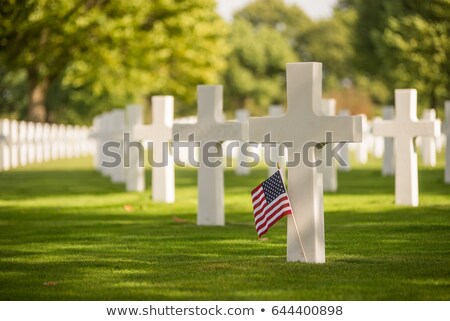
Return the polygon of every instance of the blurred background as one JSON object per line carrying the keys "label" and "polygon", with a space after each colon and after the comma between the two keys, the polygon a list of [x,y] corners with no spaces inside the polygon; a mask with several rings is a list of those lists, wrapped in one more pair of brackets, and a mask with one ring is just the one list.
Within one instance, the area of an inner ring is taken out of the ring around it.
{"label": "blurred background", "polygon": [[176,117],[196,113],[196,85],[201,84],[224,84],[225,113],[233,115],[235,109],[246,108],[254,115],[265,115],[270,104],[283,104],[285,100],[285,63],[297,61],[317,61],[323,63],[323,96],[337,98],[337,107],[372,116],[379,114],[381,106],[393,104],[394,88],[418,88],[419,108],[436,108],[442,116],[444,100],[450,99],[450,0],[336,0],[308,1],[258,0],[254,1],[174,0],[0,0],[0,116],[35,121],[80,124],[90,124],[93,116],[103,111],[122,107],[131,103],[149,103],[149,98],[154,94],[174,95],[176,99]]}

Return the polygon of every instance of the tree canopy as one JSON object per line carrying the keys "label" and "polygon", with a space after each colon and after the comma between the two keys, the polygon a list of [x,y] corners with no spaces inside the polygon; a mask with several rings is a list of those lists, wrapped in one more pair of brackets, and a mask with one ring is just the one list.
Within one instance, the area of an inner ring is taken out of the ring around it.
{"label": "tree canopy", "polygon": [[342,1],[341,5],[353,7],[357,10],[357,20],[355,25],[354,34],[355,59],[359,72],[369,75],[373,80],[380,80],[393,89],[400,87],[410,87],[419,89],[419,98],[422,105],[431,108],[443,105],[443,101],[449,95],[450,82],[449,78],[450,70],[450,24],[450,0],[411,1],[407,0],[392,1],[388,0],[348,0]]}
{"label": "tree canopy", "polygon": [[[121,106],[152,93],[174,94],[182,101],[188,103],[194,100],[196,83],[218,81],[220,73],[224,68],[227,49],[225,39],[227,28],[215,11],[215,2],[211,0],[158,0],[154,1],[138,0],[129,1],[125,0],[110,1],[98,0],[80,1],[74,0],[61,1],[49,0],[0,0],[0,67],[9,72],[25,71],[29,98],[28,119],[40,121],[49,119],[47,103],[54,105],[48,110],[68,116],[63,105],[76,106],[82,114],[89,110],[94,113],[101,109]],[[54,86],[52,97],[47,96]]]}
{"label": "tree canopy", "polygon": [[253,27],[251,23],[243,19],[238,18],[233,22],[229,43],[233,49],[229,57],[228,67],[224,74],[225,94],[225,101],[229,109],[247,108],[257,115],[262,115],[266,113],[269,105],[275,103],[285,101],[285,63],[298,60],[295,53],[286,39],[276,30],[264,25],[257,28]]}
{"label": "tree canopy", "polygon": [[285,63],[293,61],[318,61],[323,63],[324,77],[324,95],[339,98],[338,105],[359,112],[371,113],[374,104],[393,103],[394,88],[409,87],[418,88],[420,107],[440,107],[450,94],[450,0],[339,0],[330,18],[312,20],[298,7],[279,0],[254,0],[234,14],[234,21],[226,23],[216,14],[216,0],[65,0],[0,0],[0,114],[40,121],[87,123],[97,112],[137,102],[147,102],[149,96],[155,94],[174,95],[176,99],[176,114],[181,115],[194,113],[197,84],[224,83],[226,111],[246,107],[257,115],[263,115],[270,104],[285,102]]}

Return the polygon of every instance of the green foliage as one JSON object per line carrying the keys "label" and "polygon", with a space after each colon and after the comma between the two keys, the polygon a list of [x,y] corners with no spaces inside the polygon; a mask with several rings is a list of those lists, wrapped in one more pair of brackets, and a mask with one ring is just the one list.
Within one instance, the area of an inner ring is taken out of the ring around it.
{"label": "green foliage", "polygon": [[421,102],[428,107],[435,108],[439,105],[443,106],[443,100],[449,97],[450,93],[450,30],[448,23],[443,23],[428,21],[418,15],[409,15],[399,19],[392,16],[388,22],[388,26],[383,33],[383,45],[380,49],[380,55],[387,57],[385,65],[393,76],[393,85],[397,88],[417,88],[420,95],[425,95]]}
{"label": "green foliage", "polygon": [[450,26],[448,22],[450,18],[450,0],[415,1],[403,0],[396,1],[384,0],[354,0],[341,2],[348,6],[355,7],[358,13],[358,17],[355,27],[354,43],[356,52],[355,61],[360,72],[364,73],[372,79],[384,82],[391,90],[391,99],[395,87],[413,87],[419,89],[419,103],[426,108],[442,106],[443,100],[448,98],[450,85],[449,77],[450,71]]}
{"label": "green foliage", "polygon": [[251,23],[255,27],[263,26],[268,26],[281,32],[285,36],[287,37],[290,43],[297,52],[302,56],[302,51],[303,45],[299,41],[302,33],[310,27],[313,23],[309,17],[296,5],[288,5],[282,0],[255,0],[236,13],[234,18],[241,18]]}
{"label": "green foliage", "polygon": [[14,72],[8,71],[0,65],[0,117],[22,118],[20,112],[25,110],[27,103],[25,98],[26,96],[26,89],[24,85],[26,75],[24,71]]}
{"label": "green foliage", "polygon": [[270,104],[279,103],[285,100],[285,63],[298,60],[286,38],[276,30],[266,25],[256,27],[242,19],[235,19],[233,23],[229,42],[233,49],[229,57],[229,65],[224,75],[225,91],[225,102],[230,111],[240,108],[246,108],[256,115],[263,115],[267,113],[267,109]]}
{"label": "green foliage", "polygon": [[[93,170],[91,159],[58,161],[0,173],[0,300],[448,300],[450,234],[450,186],[443,183],[443,158],[441,153],[437,168],[420,170],[420,208],[394,206],[394,177],[381,177],[379,160],[339,175],[339,194],[324,194],[326,250],[327,264],[286,263],[286,219],[280,220],[267,235],[268,241],[259,241],[255,232],[249,191],[266,177],[266,168],[255,169],[248,177],[238,177],[230,170],[225,171],[225,199],[226,227],[196,226],[196,171],[191,169],[176,169],[176,204],[152,203],[150,188],[144,193],[124,193],[124,186],[113,183]],[[43,282],[57,282],[56,286],[46,287]],[[147,171],[147,182],[151,181],[151,171]]]}
{"label": "green foliage", "polygon": [[79,1],[30,0],[26,1],[2,0],[0,4],[0,65],[10,70],[26,70],[29,88],[37,87],[46,96],[48,90],[54,94],[47,99],[48,109],[53,113],[46,118],[57,120],[66,117],[68,111],[80,120],[90,121],[91,115],[108,108],[122,107],[127,103],[143,99],[147,95],[156,93],[173,94],[185,105],[193,102],[195,95],[195,86],[199,83],[216,82],[225,65],[224,57],[227,53],[225,38],[227,28],[215,12],[215,2],[211,0],[162,0],[158,1],[136,0],[105,1],[101,0]]}
{"label": "green foliage", "polygon": [[315,61],[323,63],[324,85],[325,90],[339,87],[342,80],[348,78],[354,78],[354,67],[351,59],[354,55],[352,46],[350,44],[352,29],[357,13],[353,10],[335,10],[333,18],[316,21],[311,27],[301,34],[300,41],[303,43],[305,55],[301,57],[306,61]]}

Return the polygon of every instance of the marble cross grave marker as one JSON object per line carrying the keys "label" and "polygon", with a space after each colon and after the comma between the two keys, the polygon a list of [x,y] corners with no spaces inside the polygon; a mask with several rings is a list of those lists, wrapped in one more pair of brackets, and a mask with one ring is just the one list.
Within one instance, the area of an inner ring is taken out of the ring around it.
{"label": "marble cross grave marker", "polygon": [[[393,176],[395,173],[395,161],[394,140],[392,137],[384,137],[384,151],[383,155],[382,176]],[[385,106],[382,111],[383,119],[386,120],[393,120],[395,116],[395,111],[393,106]]]}
{"label": "marble cross grave marker", "polygon": [[[434,167],[436,166],[436,137],[428,136],[430,137],[423,137],[421,141],[422,142],[421,146],[422,152],[422,160],[424,165]],[[436,121],[436,109],[428,109],[424,110],[422,119],[430,121]],[[437,134],[440,135],[440,133]]]}
{"label": "marble cross grave marker", "polygon": [[[268,177],[272,176],[278,170],[278,166],[282,177],[285,181],[286,165],[286,159],[287,157],[285,149],[280,149],[279,143],[277,145],[269,149],[270,159],[273,162],[277,163],[278,165],[272,166],[268,163]],[[270,105],[268,112],[269,117],[281,117],[285,112],[283,105]]]}
{"label": "marble cross grave marker", "polygon": [[[350,147],[348,143],[347,143],[343,145],[339,152],[339,154],[343,161],[343,164],[339,164],[338,169],[340,171],[344,172],[348,172],[351,170],[350,159]],[[344,109],[340,111],[338,115],[341,116],[350,116],[350,112],[348,109]]]}
{"label": "marble cross grave marker", "polygon": [[116,151],[120,156],[122,160],[118,166],[111,168],[111,181],[114,183],[125,183],[125,170],[123,162],[123,134],[125,130],[125,111],[122,109],[115,109],[111,111],[110,118],[109,128],[111,136],[111,140],[115,142],[119,143],[119,148],[116,149]]}
{"label": "marble cross grave marker", "polygon": [[[336,192],[338,188],[337,167],[333,164],[326,164],[326,155],[324,154],[326,150],[323,148],[317,152],[322,153],[322,163],[320,167],[318,167],[318,171],[322,174],[323,180],[323,192]],[[321,104],[322,111],[325,116],[336,116],[336,99],[322,99]]]}
{"label": "marble cross grave marker", "polygon": [[198,198],[197,225],[215,225],[220,226],[225,224],[224,205],[224,181],[223,164],[217,167],[217,160],[222,161],[222,157],[218,156],[210,160],[211,164],[205,164],[203,157],[203,148],[208,148],[209,153],[215,153],[221,149],[220,142],[231,140],[246,141],[248,130],[247,123],[224,121],[222,93],[223,91],[222,86],[216,85],[201,85],[197,87],[198,111],[198,119],[196,124],[182,124],[178,123],[174,124],[173,129],[174,141],[189,141],[189,137],[193,134],[195,141],[200,142],[200,152],[199,150],[200,162],[198,172]]}
{"label": "marble cross grave marker", "polygon": [[[245,167],[241,165],[241,161],[244,162],[248,159],[242,154],[241,150],[242,142],[239,142],[239,146],[238,150],[236,154],[236,164],[235,171],[236,175],[241,176],[245,176],[249,175],[251,171],[249,167]],[[236,118],[237,120],[242,123],[248,123],[248,121],[250,113],[245,109],[239,109],[235,111]]]}
{"label": "marble cross grave marker", "polygon": [[417,155],[414,149],[413,139],[417,136],[436,136],[439,131],[436,121],[417,120],[417,91],[414,89],[397,89],[395,92],[395,118],[392,120],[385,120],[374,123],[374,134],[387,137],[393,137],[395,145],[395,203],[399,205],[418,206],[419,201],[418,182],[418,174]]}
{"label": "marble cross grave marker", "polygon": [[[140,157],[144,156],[139,154],[144,152],[144,147],[140,148],[139,145],[135,145],[134,143],[130,142],[128,149],[125,145],[125,159],[128,157],[128,165],[126,159],[124,161],[126,165],[126,190],[130,192],[143,192],[145,189],[145,169],[144,167],[145,163],[140,163]],[[127,128],[127,132],[132,135],[134,126],[138,125],[142,125],[144,121],[143,112],[143,107],[140,105],[128,105],[126,108]]]}
{"label": "marble cross grave marker", "polygon": [[[356,141],[361,141],[362,131],[361,117],[343,116],[324,116],[321,109],[322,87],[322,63],[288,63],[287,68],[287,111],[282,117],[271,117],[249,118],[250,141],[262,142],[266,134],[271,133],[271,140],[279,143],[292,142],[293,148],[288,149],[290,162],[292,161],[294,154],[300,152],[303,159],[295,166],[288,167],[288,191],[294,215],[288,215],[287,240],[287,260],[314,263],[325,263],[323,192],[321,177],[318,175],[316,166],[312,165],[315,161],[316,148],[313,146],[329,143]],[[313,148],[308,148],[306,155],[302,152],[306,145]],[[331,131],[332,137],[326,134]],[[302,249],[303,242],[304,254]]]}
{"label": "marble cross grave marker", "polygon": [[[174,159],[168,143],[172,138],[172,132],[174,109],[174,100],[173,96],[152,96],[152,125],[145,125],[141,124],[134,125],[131,137],[133,141],[148,141],[153,143],[153,161],[155,164],[152,169],[152,199],[157,202],[173,203],[175,200],[175,186]],[[137,174],[136,179],[144,179]],[[159,165],[157,167],[156,164],[160,164],[164,161],[164,166]]]}
{"label": "marble cross grave marker", "polygon": [[0,119],[0,171],[5,171],[9,170],[11,166],[10,161],[11,156],[10,135],[10,120],[8,119]]}
{"label": "marble cross grave marker", "polygon": [[370,142],[370,128],[368,123],[367,116],[364,114],[359,114],[362,118],[362,129],[363,133],[362,142],[358,144],[356,144],[355,149],[355,158],[359,164],[366,164],[368,161],[368,149]]}
{"label": "marble cross grave marker", "polygon": [[27,137],[28,139],[27,130],[27,123],[24,121],[20,121],[18,125],[19,126],[18,131],[19,156],[19,162],[20,166],[24,166],[27,165],[28,161],[28,150]]}

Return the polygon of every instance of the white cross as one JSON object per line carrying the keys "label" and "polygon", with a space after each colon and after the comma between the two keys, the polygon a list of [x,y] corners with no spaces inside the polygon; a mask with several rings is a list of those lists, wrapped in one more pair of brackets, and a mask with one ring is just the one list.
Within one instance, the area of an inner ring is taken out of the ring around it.
{"label": "white cross", "polygon": [[42,163],[44,158],[43,136],[43,124],[41,123],[35,123],[35,132],[34,136],[35,150],[35,159],[36,163]]}
{"label": "white cross", "polygon": [[[209,149],[210,153],[220,149],[220,142],[227,140],[237,140],[242,141],[246,139],[247,129],[247,123],[231,122],[225,122],[223,113],[222,86],[205,85],[197,86],[198,112],[198,121],[194,124],[174,124],[173,128],[173,132],[175,139],[178,133],[180,141],[188,141],[188,137],[193,133],[195,136],[195,140],[200,142],[200,166],[198,172],[198,202],[197,225],[225,225],[224,206],[224,189],[223,166],[209,167],[202,160],[203,147],[208,143],[214,143],[215,149]],[[216,157],[212,162],[219,160],[223,160]]]}
{"label": "white cross", "polygon": [[47,123],[44,123],[43,128],[43,132],[42,136],[43,140],[43,160],[46,162],[51,160],[51,125]]}
{"label": "white cross", "polygon": [[[436,167],[436,137],[423,137],[421,140],[422,157],[423,165],[427,166]],[[427,109],[429,110],[424,110],[422,118],[424,120],[432,121],[436,121],[436,109]]]}
{"label": "white cross", "polygon": [[364,114],[359,114],[362,118],[362,142],[358,144],[356,144],[355,149],[355,158],[358,163],[362,164],[366,164],[368,161],[368,148],[370,144],[370,128],[368,123],[367,116]]}
{"label": "white cross", "polygon": [[[95,150],[93,154],[93,164],[95,169],[97,170],[101,170],[101,149],[102,147],[101,138],[99,134],[102,128],[101,126],[102,122],[102,115],[96,115],[93,120],[93,124],[89,133],[89,138],[94,139],[95,143]],[[52,127],[52,131],[53,133],[53,129]]]}
{"label": "white cross", "polygon": [[[280,147],[278,143],[277,145],[269,149],[270,160],[278,164],[278,166],[271,166],[271,164],[268,164],[268,177],[272,176],[278,169],[279,165],[280,170],[283,180],[285,179],[286,175],[285,176],[286,170],[286,151],[284,148],[283,153],[285,154],[281,154]],[[268,112],[269,117],[278,117],[283,115],[285,111],[283,105],[270,105]],[[267,151],[267,147],[265,150]]]}
{"label": "white cross", "polygon": [[[383,159],[382,176],[393,176],[395,173],[395,157],[394,142],[394,138],[390,137],[384,137],[384,148]],[[394,106],[385,106],[382,111],[384,120],[391,120],[395,118],[395,111]],[[375,122],[374,125],[375,127]]]}
{"label": "white cross", "polygon": [[36,160],[36,152],[34,136],[35,138],[35,124],[32,122],[27,122],[27,163],[30,164],[34,163]]}
{"label": "white cross", "polygon": [[[249,175],[251,171],[249,167],[245,167],[240,164],[242,160],[243,162],[248,161],[248,158],[244,156],[241,152],[241,150],[242,142],[239,142],[239,147],[236,154],[236,164],[235,171],[236,175],[241,176],[245,176]],[[248,121],[250,113],[245,109],[239,109],[235,111],[237,121],[241,122],[242,123],[248,123]]]}
{"label": "white cross", "polygon": [[417,91],[414,89],[397,89],[395,92],[395,106],[396,114],[394,120],[385,120],[374,123],[374,134],[387,137],[393,137],[395,142],[395,197],[397,205],[418,206],[419,201],[418,184],[418,176],[417,155],[414,150],[413,139],[417,136],[435,136],[439,131],[436,121],[417,120]]}
{"label": "white cross", "polygon": [[[318,169],[319,173],[321,173],[323,178],[323,192],[336,192],[338,188],[337,169],[334,163],[330,165],[332,166],[327,166],[326,162],[325,153],[327,151],[323,148],[317,152],[322,155],[322,165]],[[336,99],[321,99],[321,106],[324,116],[336,116]]]}
{"label": "white cross", "polygon": [[19,162],[20,166],[24,166],[27,165],[28,161],[28,149],[27,136],[28,138],[27,129],[28,131],[27,123],[24,121],[20,121],[18,127],[19,125],[18,131],[18,135],[19,155]]}
{"label": "white cross", "polygon": [[174,100],[173,96],[152,96],[152,124],[148,125],[138,124],[133,126],[132,136],[131,134],[132,141],[149,141],[153,143],[153,162],[160,164],[163,160],[168,162],[165,166],[161,167],[152,166],[152,199],[157,202],[174,203],[175,197],[174,158],[168,144],[172,137],[172,132],[174,109]]}
{"label": "white cross", "polygon": [[[305,144],[314,142],[319,144],[349,141],[361,141],[361,117],[339,116],[324,116],[321,109],[322,87],[322,63],[288,63],[287,68],[287,113],[280,117],[250,118],[250,140],[261,142],[267,133],[271,133],[271,140],[279,143],[292,141],[294,148],[289,148],[289,159],[293,159],[293,152],[301,152]],[[317,168],[309,166],[302,161],[295,167],[288,167],[288,191],[296,223],[295,225],[291,215],[288,216],[287,247],[287,261],[307,261],[311,263],[325,263],[324,223],[323,210],[323,193],[322,182],[317,172]],[[310,162],[315,162],[315,148],[309,148],[307,155],[302,155],[304,159],[308,155]],[[326,132],[332,132],[333,139],[326,139]],[[306,259],[303,253],[299,239],[299,235],[303,243]],[[297,234],[296,225],[299,229]]]}
{"label": "white cross", "polygon": [[[124,157],[129,157],[129,166],[126,170],[126,190],[132,192],[143,192],[145,189],[145,169],[144,167],[145,163],[139,164],[139,158],[144,156],[139,154],[142,153],[143,148],[138,149],[138,147],[130,146],[128,150],[126,148]],[[131,135],[133,131],[134,126],[143,124],[143,107],[140,105],[129,105],[126,107],[127,127],[127,131],[130,135],[130,141],[133,141],[135,139],[131,139]]]}
{"label": "white cross", "polygon": [[[105,143],[112,140],[112,127],[114,127],[112,116],[112,112],[104,112],[94,118],[94,126],[89,136],[90,138],[95,139],[96,143],[94,162],[95,168],[100,171],[103,176],[112,177],[113,173],[112,169],[107,167],[103,166],[103,162],[107,162],[111,160],[103,152],[103,147]],[[60,151],[60,157],[62,157],[61,150]]]}
{"label": "white cross", "polygon": [[[343,164],[339,164],[339,171],[348,172],[351,170],[350,159],[350,144],[346,143],[345,143],[340,150],[338,154],[342,158]],[[347,109],[343,109],[339,112],[339,116],[350,116],[350,111]]]}
{"label": "white cross", "polygon": [[450,184],[450,101],[445,101],[445,117],[446,119],[444,124],[443,127],[442,133],[446,135],[446,153],[445,174],[445,183]]}
{"label": "white cross", "polygon": [[371,151],[374,156],[378,159],[382,159],[384,152],[384,142],[385,138],[380,136],[374,136],[373,133],[373,124],[375,121],[379,121],[383,119],[382,118],[377,116],[373,118],[373,119],[370,123],[371,133],[370,135],[373,142]]}
{"label": "white cross", "polygon": [[123,134],[125,130],[125,111],[122,109],[115,109],[111,111],[110,120],[110,124],[109,128],[111,140],[120,144],[119,148],[114,150],[120,155],[121,161],[119,165],[111,169],[111,181],[115,183],[125,183],[125,170],[123,162],[124,155],[123,152]]}
{"label": "white cross", "polygon": [[5,171],[9,170],[11,166],[10,161],[10,155],[11,151],[10,144],[10,120],[8,119],[0,119],[0,171]]}

